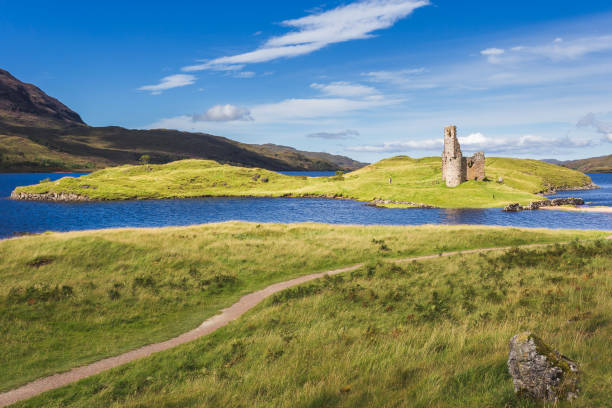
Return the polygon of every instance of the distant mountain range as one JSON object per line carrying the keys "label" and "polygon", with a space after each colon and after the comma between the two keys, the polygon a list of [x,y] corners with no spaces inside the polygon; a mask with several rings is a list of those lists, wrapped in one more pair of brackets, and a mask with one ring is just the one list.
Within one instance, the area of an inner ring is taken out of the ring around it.
{"label": "distant mountain range", "polygon": [[603,156],[583,159],[578,160],[562,161],[554,159],[547,159],[541,160],[549,163],[559,165],[586,173],[607,173],[612,172],[612,155]]}
{"label": "distant mountain range", "polygon": [[165,129],[137,130],[114,126],[104,127],[92,127],[87,125],[78,114],[34,85],[21,82],[7,71],[0,69],[0,171],[49,171],[88,170],[124,164],[135,164],[142,155],[148,155],[152,163],[162,163],[189,158],[211,159],[223,163],[277,170],[332,170],[355,170],[367,164],[342,156],[319,152],[308,152],[273,144],[255,145],[245,144],[226,138],[203,133],[196,133]]}

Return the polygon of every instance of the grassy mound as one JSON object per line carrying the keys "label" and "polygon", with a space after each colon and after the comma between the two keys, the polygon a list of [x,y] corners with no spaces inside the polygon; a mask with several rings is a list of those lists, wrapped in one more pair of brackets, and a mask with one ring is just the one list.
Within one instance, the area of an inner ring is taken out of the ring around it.
{"label": "grassy mound", "polygon": [[155,229],[127,229],[46,234],[0,241],[0,332],[2,336],[2,351],[0,355],[0,390],[6,390],[36,378],[169,338],[198,326],[203,320],[236,301],[239,297],[278,281],[360,262],[438,253],[442,251],[536,243],[564,242],[575,238],[588,239],[603,237],[604,232],[535,230],[510,228],[425,226],[421,227],[356,227],[307,224],[284,225],[241,223],[233,222],[201,226]]}
{"label": "grassy mound", "polygon": [[[77,178],[66,177],[58,181],[17,188],[14,193],[71,193],[103,200],[180,198],[210,196],[267,196],[271,197],[290,196],[320,196],[349,198],[368,202],[376,198],[425,204],[447,208],[481,208],[500,207],[512,202],[528,203],[541,198],[534,194],[552,188],[580,187],[592,183],[588,176],[573,170],[534,160],[499,158],[488,158],[485,166],[489,180],[505,179],[503,183],[469,181],[456,188],[448,188],[441,182],[441,164],[439,158],[412,159],[404,155],[384,160],[342,176],[319,178],[295,177],[282,175],[268,170],[221,165],[213,161],[197,160],[186,160],[160,165],[138,166],[125,166],[104,169],[91,174]],[[390,204],[389,206],[407,206],[404,204]],[[392,177],[392,185],[387,182]]]}
{"label": "grassy mound", "polygon": [[[20,406],[105,407],[197,407],[204,406],[245,407],[368,407],[372,406],[449,407],[483,406],[536,407],[530,401],[515,397],[506,365],[510,337],[527,329],[540,334],[549,344],[579,363],[584,373],[580,396],[571,407],[607,406],[612,378],[612,357],[608,351],[612,325],[612,299],[609,295],[612,265],[612,242],[597,241],[536,249],[510,250],[478,255],[472,254],[407,263],[374,260],[361,270],[321,280],[277,294],[239,320],[201,339],[35,398]],[[393,239],[391,230],[383,229],[376,233],[393,252],[406,241]],[[486,238],[486,231],[473,232],[472,236]],[[313,226],[292,226],[299,229]]]}

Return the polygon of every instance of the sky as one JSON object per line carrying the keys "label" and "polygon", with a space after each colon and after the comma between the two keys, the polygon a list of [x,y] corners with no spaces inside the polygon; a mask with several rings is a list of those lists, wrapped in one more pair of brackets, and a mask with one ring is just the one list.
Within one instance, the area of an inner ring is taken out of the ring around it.
{"label": "sky", "polygon": [[489,156],[572,159],[612,154],[612,1],[573,1],[387,0],[343,1],[218,1],[128,2],[40,1],[20,2],[0,0],[0,66],[25,82],[33,83],[77,112],[92,126],[116,125],[131,128],[167,128],[209,133],[248,143],[274,143],[312,151],[324,151],[370,162],[400,154],[415,157],[440,155],[444,126],[456,125],[464,154],[483,150]]}

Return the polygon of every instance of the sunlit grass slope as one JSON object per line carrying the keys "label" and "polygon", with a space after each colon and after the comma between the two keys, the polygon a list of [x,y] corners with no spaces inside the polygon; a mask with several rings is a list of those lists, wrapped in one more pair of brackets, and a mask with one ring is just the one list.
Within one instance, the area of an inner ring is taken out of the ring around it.
{"label": "sunlit grass slope", "polygon": [[[106,169],[78,178],[67,177],[55,182],[42,183],[38,185],[17,188],[16,192],[42,193],[55,192],[73,193],[105,200],[180,198],[208,196],[316,196],[339,197],[368,201],[378,198],[388,200],[412,202],[448,208],[468,207],[473,208],[502,207],[512,201],[524,204],[540,198],[534,194],[552,188],[580,187],[591,183],[590,178],[582,173],[558,166],[534,160],[499,158],[487,158],[487,176],[491,181],[480,182],[470,181],[455,188],[446,188],[441,179],[441,164],[439,158],[412,159],[403,155],[378,162],[340,177],[311,178],[286,176],[268,170],[221,165],[213,161],[195,160],[185,160],[162,165],[138,166],[124,166]],[[496,182],[499,177],[503,178],[503,183]],[[393,183],[388,182],[390,176]]]}
{"label": "sunlit grass slope", "polygon": [[506,228],[457,226],[389,227],[356,227],[308,224],[280,225],[231,222],[201,226],[154,229],[129,229],[46,234],[0,241],[0,389],[5,390],[36,378],[171,337],[195,327],[208,317],[237,300],[240,296],[279,281],[340,266],[384,258],[397,258],[452,250],[536,243],[564,242],[575,238],[590,239],[605,236],[604,232],[535,230]]}
{"label": "sunlit grass slope", "polygon": [[58,152],[36,143],[24,137],[10,136],[0,134],[0,170],[8,169],[20,171],[43,170],[51,171],[60,170],[70,170],[72,171],[85,169],[90,171],[96,167],[100,167],[109,164],[97,159],[73,156],[67,153]]}
{"label": "sunlit grass slope", "polygon": [[[509,250],[480,255],[470,254],[410,263],[373,262],[360,270],[325,279],[279,293],[237,321],[204,338],[35,398],[20,406],[39,407],[373,407],[534,407],[539,406],[514,394],[506,364],[510,337],[519,332],[530,329],[579,364],[582,371],[581,396],[570,405],[564,402],[554,406],[589,407],[609,406],[612,383],[612,356],[608,350],[612,329],[612,242],[597,241],[529,250]],[[406,242],[387,229],[368,235],[382,239],[393,253]],[[316,230],[313,226],[285,227],[285,234],[294,228]],[[488,233],[473,231],[475,236],[486,237]],[[420,236],[408,234],[410,241]]]}

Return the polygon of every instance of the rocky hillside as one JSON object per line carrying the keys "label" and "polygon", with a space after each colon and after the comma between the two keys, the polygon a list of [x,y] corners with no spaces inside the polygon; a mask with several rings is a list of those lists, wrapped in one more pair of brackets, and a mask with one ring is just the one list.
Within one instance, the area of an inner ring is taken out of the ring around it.
{"label": "rocky hillside", "polygon": [[195,133],[164,129],[136,130],[114,126],[104,127],[91,127],[84,123],[80,116],[56,99],[49,96],[34,85],[23,83],[6,71],[0,69],[0,171],[41,171],[88,170],[124,164],[135,164],[142,155],[149,155],[152,163],[164,163],[188,158],[209,159],[223,163],[274,170],[354,170],[366,165],[346,157],[301,151],[286,146],[268,145],[249,145],[226,138],[203,133]]}
{"label": "rocky hillside", "polygon": [[0,119],[8,123],[17,124],[25,124],[34,126],[47,125],[85,125],[80,116],[56,99],[48,95],[34,85],[21,82],[5,70],[0,69]]}

